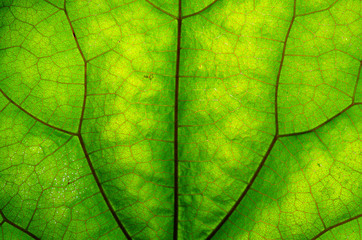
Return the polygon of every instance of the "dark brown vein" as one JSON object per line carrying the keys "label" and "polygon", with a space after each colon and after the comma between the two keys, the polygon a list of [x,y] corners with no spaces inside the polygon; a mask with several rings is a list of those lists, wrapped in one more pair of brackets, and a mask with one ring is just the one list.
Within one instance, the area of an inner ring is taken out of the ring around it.
{"label": "dark brown vein", "polygon": [[84,141],[81,135],[79,133],[78,137],[83,151],[89,166],[92,174],[95,180],[101,194],[105,202],[113,217],[124,234],[128,240],[129,240],[133,239],[131,237],[120,220],[111,203],[107,196],[99,179],[96,173],[95,169],[88,153],[86,149]]}
{"label": "dark brown vein", "polygon": [[82,107],[80,119],[79,123],[78,132],[80,134],[83,121],[84,117],[86,103],[87,97],[87,69],[88,63],[83,52],[81,48],[72,23],[70,19],[69,15],[67,11],[66,5],[66,1],[64,1],[64,11],[68,22],[70,27],[78,50],[81,56],[84,63],[84,94]]}
{"label": "dark brown vein", "polygon": [[338,223],[327,228],[326,228],[321,232],[311,239],[312,240],[318,239],[320,237],[327,232],[339,226],[343,225],[359,218],[362,217],[362,214],[356,216],[346,220]]}
{"label": "dark brown vein", "polygon": [[85,112],[87,97],[87,86],[88,88],[87,79],[87,70],[88,66],[87,61],[83,60],[85,61],[84,66],[84,95],[82,107],[80,120],[79,123],[78,132],[80,135],[84,117]]}
{"label": "dark brown vein", "polygon": [[34,239],[39,240],[41,239],[29,231],[25,229],[11,221],[6,217],[2,211],[1,209],[0,211],[0,215],[1,215],[3,219],[3,223],[5,222],[16,228],[26,234]]}
{"label": "dark brown vein", "polygon": [[157,6],[150,1],[148,0],[146,0],[146,2],[153,6],[155,8],[167,15],[175,19],[179,19],[177,17],[170,13]]}
{"label": "dark brown vein", "polygon": [[178,181],[179,173],[178,166],[179,162],[178,155],[178,131],[179,127],[178,114],[179,110],[178,106],[179,100],[179,84],[180,74],[179,76],[180,68],[181,44],[182,19],[182,0],[179,0],[178,11],[178,17],[177,21],[178,25],[177,40],[177,50],[176,63],[175,84],[175,88],[174,111],[174,219],[173,238],[174,240],[178,239],[178,227],[179,205],[179,186]]}
{"label": "dark brown vein", "polygon": [[215,235],[227,221],[230,217],[235,211],[250,189],[256,179],[264,164],[275,144],[278,138],[279,137],[275,136],[272,141],[267,151],[259,165],[256,171],[252,177],[249,183],[244,190],[241,195],[238,199],[233,206],[222,220],[217,226],[206,239],[209,240],[213,237],[215,236]]}
{"label": "dark brown vein", "polygon": [[84,95],[82,108],[80,120],[77,134],[83,151],[89,166],[92,174],[95,180],[101,194],[105,202],[113,217],[125,236],[128,240],[132,239],[130,235],[120,220],[105,192],[101,183],[97,175],[94,167],[92,162],[86,149],[85,143],[81,134],[81,130],[84,117],[85,110],[87,97],[87,61],[83,52],[81,48],[75,32],[66,7],[66,1],[64,1],[64,11],[70,27],[75,41],[80,54],[83,60],[84,64]]}
{"label": "dark brown vein", "polygon": [[64,1],[64,11],[68,22],[72,32],[74,38],[78,49],[85,64],[87,62],[84,55],[82,49],[81,51],[80,45],[75,33],[74,28],[70,19],[69,15],[67,11],[66,5],[66,1]]}
{"label": "dark brown vein", "polygon": [[208,9],[217,2],[220,0],[214,0],[214,1],[204,8],[203,9],[192,14],[187,15],[183,17],[181,18],[183,19],[188,18],[199,14],[203,12]]}
{"label": "dark brown vein", "polygon": [[23,108],[18,104],[11,99],[1,88],[0,91],[6,99],[20,110],[38,122],[43,124],[44,125],[61,132],[71,135],[76,135],[78,134],[59,128],[54,126],[48,123],[43,121],[32,114]]}

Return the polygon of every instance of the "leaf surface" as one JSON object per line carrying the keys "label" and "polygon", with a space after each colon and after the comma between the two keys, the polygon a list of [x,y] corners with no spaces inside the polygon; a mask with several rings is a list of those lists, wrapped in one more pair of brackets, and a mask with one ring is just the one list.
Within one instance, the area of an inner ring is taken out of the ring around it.
{"label": "leaf surface", "polygon": [[361,239],[361,203],[362,130],[361,43],[361,0],[285,0],[233,1],[149,0],[5,0],[0,3],[0,157],[0,195],[1,235],[3,239],[300,239]]}

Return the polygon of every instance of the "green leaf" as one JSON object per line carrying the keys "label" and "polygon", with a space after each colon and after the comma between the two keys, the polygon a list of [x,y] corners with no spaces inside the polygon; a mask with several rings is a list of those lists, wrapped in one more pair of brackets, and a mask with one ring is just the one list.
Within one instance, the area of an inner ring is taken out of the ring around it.
{"label": "green leaf", "polygon": [[361,224],[362,120],[362,87],[360,82],[362,61],[362,6],[360,0],[156,0],[2,0],[0,5],[0,236],[4,239],[185,239],[298,239],[362,239]]}

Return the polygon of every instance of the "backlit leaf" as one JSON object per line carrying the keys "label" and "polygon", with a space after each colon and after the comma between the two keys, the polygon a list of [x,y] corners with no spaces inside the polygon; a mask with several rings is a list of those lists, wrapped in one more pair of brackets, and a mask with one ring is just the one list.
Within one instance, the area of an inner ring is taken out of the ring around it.
{"label": "backlit leaf", "polygon": [[362,63],[362,2],[357,0],[99,0],[1,0],[0,6],[0,236],[4,239],[177,239],[181,240],[202,239],[326,239],[361,239],[362,103],[361,69]]}

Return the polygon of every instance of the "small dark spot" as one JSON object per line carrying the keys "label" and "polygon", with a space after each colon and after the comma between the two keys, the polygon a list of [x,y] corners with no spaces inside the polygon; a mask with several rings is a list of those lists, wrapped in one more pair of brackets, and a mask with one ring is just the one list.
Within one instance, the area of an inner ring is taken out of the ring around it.
{"label": "small dark spot", "polygon": [[144,75],[144,79],[145,78],[152,80],[154,78],[153,74],[149,74],[151,75]]}
{"label": "small dark spot", "polygon": [[76,38],[76,36],[74,32],[73,33],[73,37]]}

